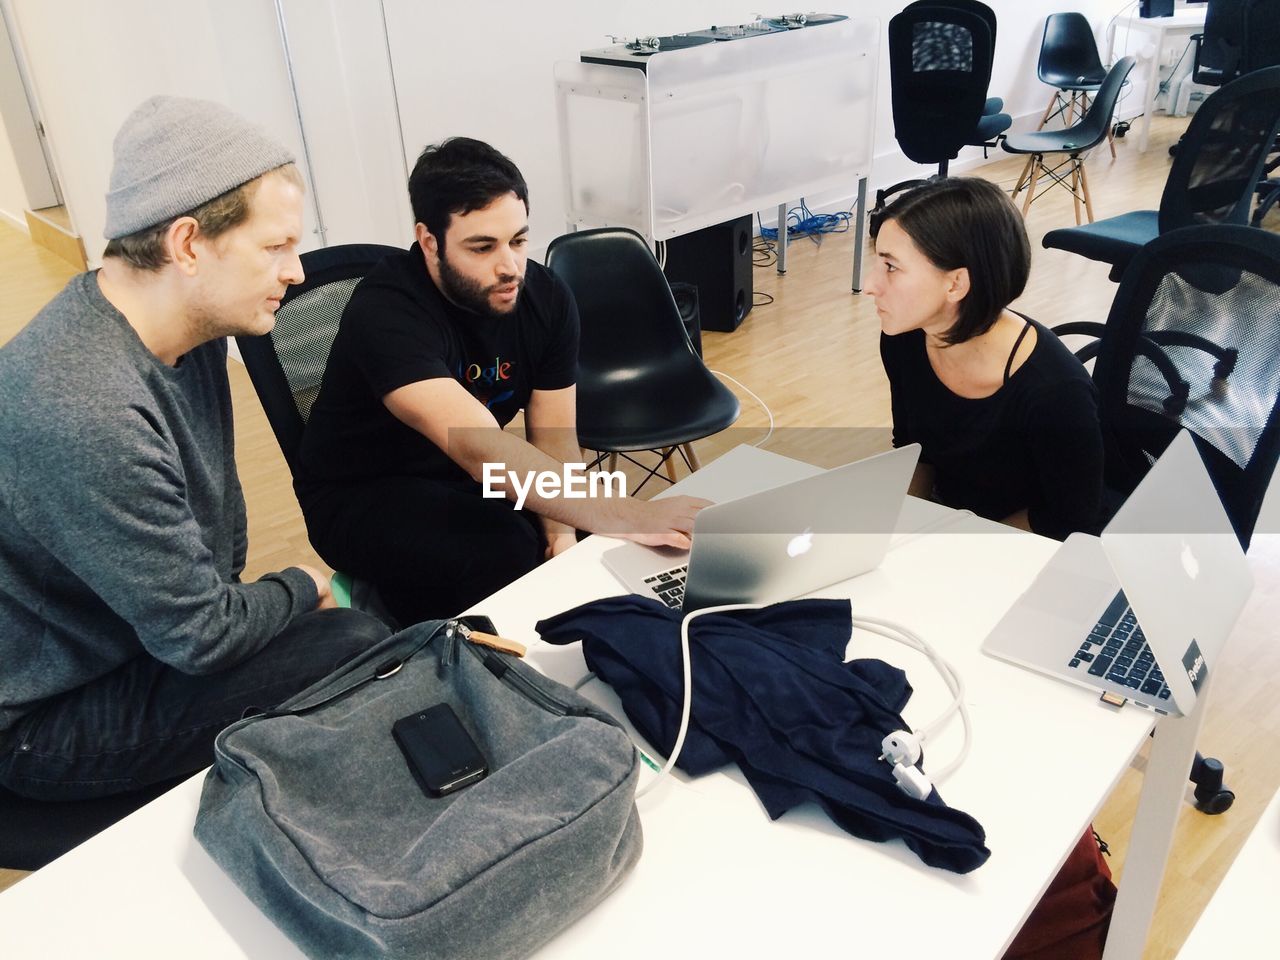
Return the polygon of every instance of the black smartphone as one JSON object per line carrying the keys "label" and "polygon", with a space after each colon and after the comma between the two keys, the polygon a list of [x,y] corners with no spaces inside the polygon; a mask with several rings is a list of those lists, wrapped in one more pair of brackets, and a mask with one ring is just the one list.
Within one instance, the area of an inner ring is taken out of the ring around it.
{"label": "black smartphone", "polygon": [[428,796],[441,797],[475,783],[487,776],[487,763],[479,748],[449,704],[441,703],[396,721],[393,727],[393,735],[419,785]]}

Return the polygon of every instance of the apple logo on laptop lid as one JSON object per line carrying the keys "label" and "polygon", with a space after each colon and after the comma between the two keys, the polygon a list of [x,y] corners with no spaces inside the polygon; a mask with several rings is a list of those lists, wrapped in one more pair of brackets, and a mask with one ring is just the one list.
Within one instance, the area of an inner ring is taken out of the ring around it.
{"label": "apple logo on laptop lid", "polygon": [[792,538],[787,545],[787,552],[788,556],[794,559],[808,552],[812,548],[813,534],[810,528],[806,528],[802,533]]}
{"label": "apple logo on laptop lid", "polygon": [[1181,565],[1188,576],[1193,581],[1198,577],[1200,570],[1199,563],[1196,558],[1189,543],[1183,540],[1180,556]]}

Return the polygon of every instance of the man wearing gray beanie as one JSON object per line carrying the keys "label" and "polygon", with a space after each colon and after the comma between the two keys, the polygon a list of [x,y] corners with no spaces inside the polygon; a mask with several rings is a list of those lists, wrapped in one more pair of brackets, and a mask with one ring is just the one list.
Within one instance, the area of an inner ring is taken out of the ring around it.
{"label": "man wearing gray beanie", "polygon": [[245,504],[235,467],[225,337],[269,332],[285,288],[304,279],[297,249],[302,230],[303,190],[291,153],[254,126],[216,102],[153,96],[129,115],[114,141],[103,267],[77,276],[0,353],[0,730],[0,787],[37,800],[71,800],[139,790],[198,770],[210,762],[215,733],[250,709],[269,708],[328,673],[337,664],[387,635],[386,626],[356,611],[337,610],[322,572],[299,565],[242,584],[247,548]]}

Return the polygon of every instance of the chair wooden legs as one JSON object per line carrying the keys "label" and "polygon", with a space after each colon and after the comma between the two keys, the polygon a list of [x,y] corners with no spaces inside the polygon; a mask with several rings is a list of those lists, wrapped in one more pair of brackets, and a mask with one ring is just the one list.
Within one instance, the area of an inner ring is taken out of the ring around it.
{"label": "chair wooden legs", "polygon": [[616,471],[618,458],[619,454],[616,452],[610,453],[609,462],[609,471],[612,472]]}
{"label": "chair wooden legs", "polygon": [[1077,226],[1081,225],[1081,204],[1080,187],[1082,171],[1082,162],[1077,158],[1073,158],[1072,162],[1071,179],[1071,191],[1073,196],[1075,217]]}
{"label": "chair wooden legs", "polygon": [[1079,158],[1077,162],[1080,184],[1084,200],[1089,223],[1094,223],[1094,218],[1084,165],[1083,158]]}
{"label": "chair wooden legs", "polygon": [[1033,163],[1033,157],[1028,157],[1012,193],[1011,198],[1016,200],[1017,195],[1019,194],[1025,185]]}
{"label": "chair wooden legs", "polygon": [[674,484],[677,480],[675,458],[674,460],[675,447],[670,447],[660,451],[661,455],[664,459],[665,468],[668,479]]}
{"label": "chair wooden legs", "polygon": [[695,453],[691,442],[680,445],[687,459],[692,471],[696,471],[700,469],[700,463]]}
{"label": "chair wooden legs", "polygon": [[[1042,155],[1036,154],[1029,157],[1028,164],[1030,176],[1027,186],[1027,193],[1023,203],[1022,212],[1024,218],[1028,215],[1030,206],[1034,198],[1036,187],[1043,163]],[[1022,187],[1024,181],[1027,177],[1028,169],[1024,168],[1023,174],[1014,190],[1012,197],[1014,200]]]}

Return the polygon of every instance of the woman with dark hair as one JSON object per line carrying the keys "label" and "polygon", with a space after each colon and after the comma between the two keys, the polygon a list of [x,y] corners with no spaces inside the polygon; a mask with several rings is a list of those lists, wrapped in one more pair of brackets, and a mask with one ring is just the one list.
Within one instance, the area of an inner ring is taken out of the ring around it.
{"label": "woman with dark hair", "polygon": [[1025,288],[1030,266],[1030,247],[1021,217],[1005,194],[991,182],[975,178],[943,178],[913,189],[872,217],[871,234],[878,257],[864,288],[875,300],[882,329],[881,356],[891,387],[894,446],[919,441],[923,451],[911,493],[1060,539],[1073,531],[1095,529],[1101,504],[1103,452],[1095,386],[1084,368],[1048,328],[1007,308]]}

